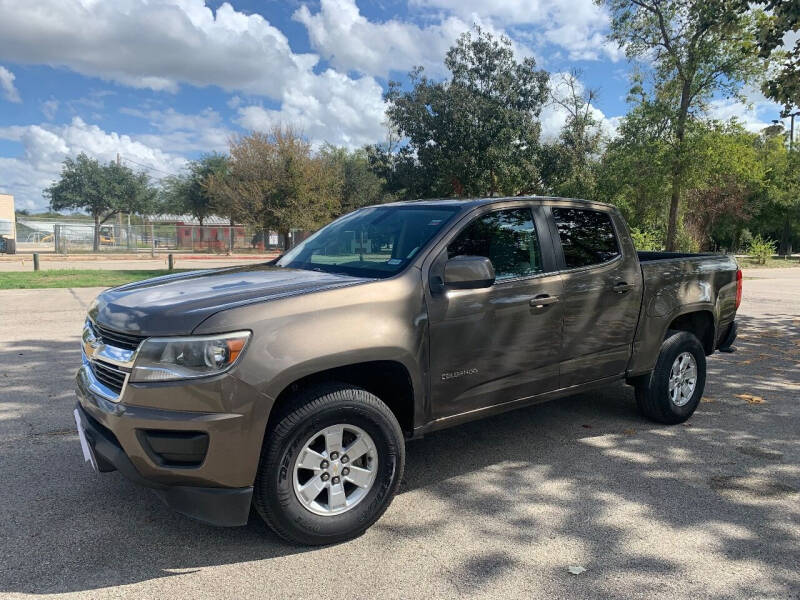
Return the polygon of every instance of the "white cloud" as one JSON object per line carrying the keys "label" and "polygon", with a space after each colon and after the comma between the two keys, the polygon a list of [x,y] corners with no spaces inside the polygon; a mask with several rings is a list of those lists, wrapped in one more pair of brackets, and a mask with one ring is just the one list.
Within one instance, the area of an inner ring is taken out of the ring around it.
{"label": "white cloud", "polygon": [[38,209],[45,207],[47,202],[42,196],[42,191],[58,178],[62,161],[68,156],[73,157],[82,152],[103,162],[114,161],[118,152],[123,159],[130,161],[129,165],[136,170],[142,168],[135,163],[149,167],[148,173],[156,179],[166,173],[176,173],[187,164],[185,159],[134,139],[130,136],[105,131],[76,117],[68,124],[58,126],[50,124],[6,127],[0,128],[0,139],[16,141],[22,145],[23,150],[21,156],[9,158],[0,158],[0,181],[4,190],[15,195],[16,204],[21,208]]}
{"label": "white cloud", "polygon": [[17,103],[21,102],[21,98],[14,84],[15,76],[12,72],[0,65],[0,89],[3,93],[3,97],[8,101]]}
{"label": "white cloud", "polygon": [[[436,15],[435,21],[423,27],[412,22],[393,19],[381,22],[370,21],[361,14],[355,0],[321,0],[318,12],[314,13],[304,4],[295,12],[292,18],[306,27],[312,47],[335,68],[346,72],[353,70],[364,74],[386,78],[391,71],[404,73],[416,66],[423,66],[428,74],[439,77],[446,74],[444,59],[446,53],[460,35],[476,24],[491,33],[498,36],[506,33],[475,13],[467,15],[465,19],[455,15]],[[511,39],[515,54],[519,57],[532,55],[532,51],[518,39]]]}
{"label": "white cloud", "polygon": [[371,78],[351,79],[329,68],[318,77],[304,80],[305,87],[288,90],[283,96],[280,110],[267,109],[257,105],[242,106],[238,109],[239,117],[238,122],[243,128],[263,131],[280,124],[290,124],[298,127],[313,143],[329,142],[333,144],[356,147],[382,139],[385,133],[383,122],[385,118],[385,105],[382,99],[380,86]]}
{"label": "white cloud", "polygon": [[285,35],[260,15],[239,12],[225,2],[215,13],[201,0],[123,0],[112,2],[93,0],[39,0],[35,2],[0,0],[0,56],[16,62],[64,66],[86,75],[95,76],[134,87],[173,91],[183,82],[199,86],[217,85],[227,89],[243,89],[272,96],[280,94],[286,82],[310,70],[318,59],[313,54],[293,54]]}
{"label": "white cloud", "polygon": [[208,153],[214,151],[221,152],[227,149],[229,139],[233,132],[223,125],[221,115],[211,108],[207,108],[196,114],[181,113],[171,108],[164,110],[144,110],[137,108],[121,108],[121,113],[146,120],[159,134],[139,134],[132,137],[145,144],[167,152],[199,152]]}
{"label": "white cloud", "polygon": [[720,99],[715,99],[710,102],[707,108],[708,117],[722,121],[727,121],[735,117],[747,130],[756,133],[771,125],[771,121],[778,118],[782,107],[766,98],[758,89],[750,88],[743,91],[746,102],[734,98]]}
{"label": "white cloud", "polygon": [[55,117],[58,111],[60,104],[59,100],[51,97],[50,99],[42,102],[41,105],[41,109],[43,114],[48,121],[52,121]]}
{"label": "white cloud", "polygon": [[445,11],[458,16],[466,22],[481,20],[499,27],[509,27],[513,37],[528,41],[535,48],[547,43],[565,49],[570,60],[596,60],[606,56],[615,62],[625,55],[614,45],[607,42],[605,35],[609,22],[608,13],[592,0],[506,0],[499,2],[487,2],[483,0],[411,0],[419,7]]}
{"label": "white cloud", "polygon": [[345,71],[354,70],[367,74],[386,77],[391,70],[405,72],[418,65],[423,66],[434,74],[443,74],[443,56],[459,35],[470,28],[470,23],[453,16],[443,18],[441,22],[423,27],[408,22],[393,20],[378,23],[370,21],[361,14],[355,0],[321,0],[319,12],[313,14],[305,4],[293,14],[293,19],[305,25],[313,48],[317,51],[335,67]]}
{"label": "white cloud", "polygon": [[[364,131],[375,130],[379,123],[357,123],[354,133],[343,136],[341,123],[334,112],[330,121],[319,122],[322,113],[335,107],[374,106],[382,102],[382,89],[370,78],[352,78],[345,75],[313,72],[319,58],[316,54],[293,52],[285,35],[260,15],[240,12],[225,2],[214,12],[201,0],[122,0],[111,2],[96,0],[39,0],[35,2],[0,0],[0,57],[15,62],[63,66],[78,72],[135,87],[174,92],[182,82],[198,86],[215,85],[228,90],[264,96],[289,104],[282,106],[283,117],[297,119],[320,139],[354,138],[362,139]],[[362,120],[370,118],[376,111],[371,110],[361,115]]]}

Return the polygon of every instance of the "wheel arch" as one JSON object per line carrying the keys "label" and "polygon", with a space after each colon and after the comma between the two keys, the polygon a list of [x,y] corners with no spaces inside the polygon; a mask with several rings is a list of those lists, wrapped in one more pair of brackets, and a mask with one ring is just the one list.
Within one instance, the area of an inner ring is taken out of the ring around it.
{"label": "wheel arch", "polygon": [[700,341],[707,356],[714,352],[716,337],[716,321],[713,311],[708,308],[696,308],[698,309],[689,310],[673,317],[667,326],[664,333],[664,338],[668,337],[670,330],[685,331],[694,334]]}
{"label": "wheel arch", "polygon": [[311,386],[324,383],[337,382],[351,385],[362,388],[376,396],[387,405],[397,419],[400,426],[406,436],[412,436],[415,425],[415,385],[410,370],[399,360],[371,360],[345,364],[311,372],[298,377],[284,386],[276,396],[268,420],[267,429],[276,418],[281,416],[281,409],[293,395]]}

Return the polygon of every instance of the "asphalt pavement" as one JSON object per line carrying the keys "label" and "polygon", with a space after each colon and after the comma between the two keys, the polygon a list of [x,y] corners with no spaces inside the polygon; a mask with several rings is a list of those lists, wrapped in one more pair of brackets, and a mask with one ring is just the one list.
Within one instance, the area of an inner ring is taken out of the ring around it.
{"label": "asphalt pavement", "polygon": [[[80,359],[78,339],[86,308],[98,289],[0,290],[0,598],[56,594],[79,598],[458,598],[800,598],[800,268],[747,272],[736,353],[710,357],[705,399],[689,423],[671,427],[650,423],[637,414],[631,389],[623,385],[532,407],[441,432],[408,444],[406,473],[398,496],[381,520],[359,539],[332,547],[309,549],[281,543],[253,514],[246,528],[213,528],[172,513],[153,494],[130,483],[117,473],[96,475],[84,464],[72,418],[74,374]],[[569,567],[586,569],[575,576]]]}

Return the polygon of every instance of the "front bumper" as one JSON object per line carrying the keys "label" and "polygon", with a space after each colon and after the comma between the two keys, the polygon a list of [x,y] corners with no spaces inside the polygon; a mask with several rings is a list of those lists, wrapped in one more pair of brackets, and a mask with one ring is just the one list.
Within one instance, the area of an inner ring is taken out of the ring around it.
{"label": "front bumper", "polygon": [[[76,391],[79,410],[86,429],[87,440],[94,450],[100,472],[116,470],[135,483],[152,489],[169,506],[178,512],[210,524],[227,526],[244,525],[247,521],[266,420],[259,394],[230,376],[184,385],[128,385],[122,398],[113,401],[98,391],[98,382],[86,362],[76,376]],[[146,438],[153,432],[192,439],[203,438],[206,444],[197,463],[183,464],[163,460],[163,455],[156,454]],[[223,412],[168,410],[154,406],[174,405],[183,408],[191,405],[219,410],[231,407],[232,401],[241,412]]]}
{"label": "front bumper", "polygon": [[132,482],[151,489],[173,510],[190,517],[213,525],[224,526],[241,526],[247,523],[253,490],[253,487],[235,488],[219,488],[173,485],[164,484],[142,477],[112,433],[97,422],[78,404],[88,443],[92,446],[100,472],[107,472],[116,470]]}

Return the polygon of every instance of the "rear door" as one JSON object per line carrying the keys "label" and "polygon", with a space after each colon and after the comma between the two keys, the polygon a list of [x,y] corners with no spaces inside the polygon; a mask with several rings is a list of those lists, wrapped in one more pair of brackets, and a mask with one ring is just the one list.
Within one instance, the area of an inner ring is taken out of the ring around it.
{"label": "rear door", "polygon": [[560,387],[568,387],[624,373],[629,359],[641,304],[642,290],[642,275],[630,237],[621,218],[611,207],[568,202],[553,204],[545,207],[556,245],[557,258],[563,278],[562,306],[564,319],[561,350]]}
{"label": "rear door", "polygon": [[471,290],[454,290],[437,293],[426,292],[430,330],[430,413],[433,420],[439,419],[511,401],[556,389],[558,385],[559,338],[561,327],[561,277],[555,273],[555,256],[546,221],[537,205],[516,203],[500,207],[491,205],[480,210],[448,237],[434,253],[435,259],[429,269],[428,281],[443,272],[444,263],[450,258],[461,255],[486,256],[493,262],[497,280],[491,288]]}

